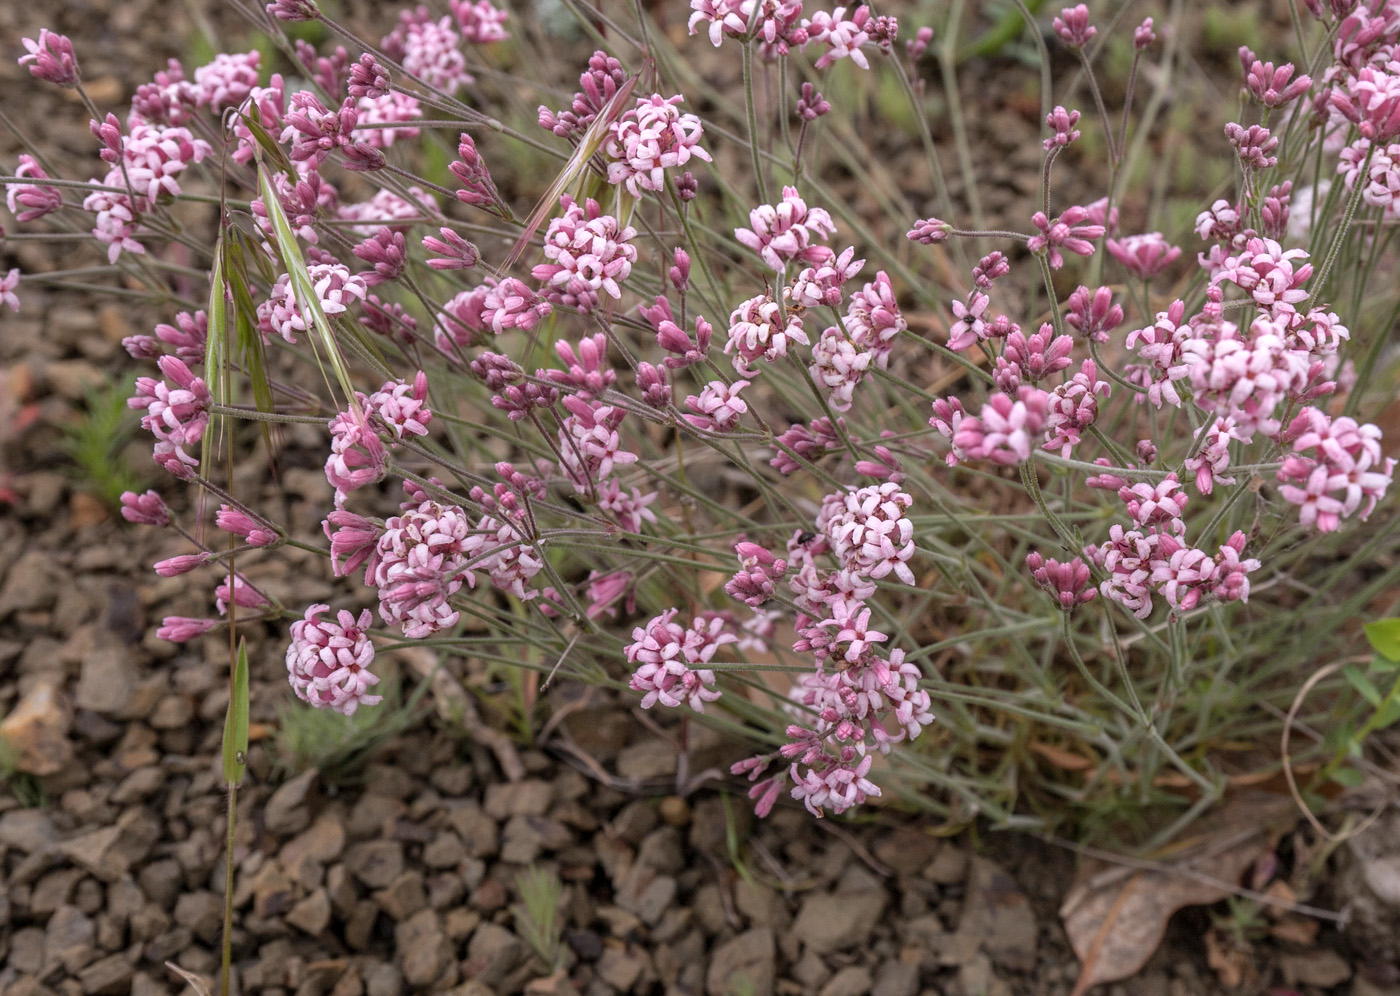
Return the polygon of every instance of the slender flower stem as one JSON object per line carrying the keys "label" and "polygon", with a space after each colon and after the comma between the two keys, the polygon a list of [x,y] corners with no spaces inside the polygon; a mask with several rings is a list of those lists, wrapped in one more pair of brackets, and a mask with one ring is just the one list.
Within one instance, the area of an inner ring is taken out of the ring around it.
{"label": "slender flower stem", "polygon": [[742,71],[745,96],[745,108],[747,120],[749,146],[755,178],[758,188],[759,203],[769,203],[766,183],[761,161],[756,115],[753,81],[752,54],[753,42],[749,41],[742,46]]}
{"label": "slender flower stem", "polygon": [[1310,299],[1314,299],[1324,290],[1327,279],[1345,240],[1361,199],[1364,178],[1368,175],[1370,165],[1376,150],[1376,143],[1369,144],[1367,155],[1357,175],[1357,179],[1346,205],[1341,223],[1330,245],[1321,270],[1313,278]]}

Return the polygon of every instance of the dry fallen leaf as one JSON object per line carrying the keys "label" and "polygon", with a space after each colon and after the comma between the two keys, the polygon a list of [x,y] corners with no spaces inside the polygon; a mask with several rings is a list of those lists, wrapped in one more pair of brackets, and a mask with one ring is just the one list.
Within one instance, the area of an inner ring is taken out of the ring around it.
{"label": "dry fallen leaf", "polygon": [[1205,943],[1207,955],[1207,963],[1222,984],[1228,989],[1239,989],[1243,987],[1247,979],[1251,979],[1254,973],[1252,960],[1248,951],[1236,946],[1235,941],[1217,927],[1213,927],[1205,934]]}
{"label": "dry fallen leaf", "polygon": [[1293,815],[1288,798],[1254,793],[1235,798],[1217,813],[1197,823],[1195,833],[1152,862],[1153,867],[1123,867],[1101,862],[1088,863],[1061,907],[1060,914],[1072,946],[1081,962],[1081,974],[1071,996],[1081,996],[1094,985],[1121,980],[1137,972],[1160,944],[1170,917],[1184,906],[1214,903],[1231,894],[1245,871],[1271,845],[1272,825]]}

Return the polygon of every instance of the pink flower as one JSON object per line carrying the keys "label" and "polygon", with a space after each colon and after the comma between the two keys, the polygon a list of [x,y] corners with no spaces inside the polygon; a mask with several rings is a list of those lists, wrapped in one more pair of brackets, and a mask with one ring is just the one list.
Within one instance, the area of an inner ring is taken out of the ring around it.
{"label": "pink flower", "polygon": [[1181,489],[1176,473],[1171,473],[1156,484],[1143,483],[1121,487],[1118,493],[1135,525],[1141,528],[1166,525],[1172,532],[1179,533],[1184,527],[1182,520],[1190,496]]}
{"label": "pink flower", "polygon": [[[1337,171],[1342,174],[1346,187],[1350,190],[1361,184],[1363,200],[1368,204],[1385,209],[1390,217],[1400,217],[1400,142],[1378,146],[1371,152],[1372,143],[1364,138],[1359,138],[1341,151]],[[1364,177],[1360,171],[1370,154],[1370,162]]]}
{"label": "pink flower", "polygon": [[426,436],[433,415],[426,405],[428,387],[426,373],[419,371],[411,385],[401,381],[388,381],[377,392],[363,399],[363,403],[368,412],[391,432],[396,439],[401,440],[407,435]]}
{"label": "pink flower", "polygon": [[579,494],[593,494],[600,483],[612,476],[615,467],[628,465],[637,461],[637,455],[624,449],[617,429],[627,413],[623,409],[571,396],[564,398],[562,403],[570,413],[561,423],[557,445],[561,458],[561,468]]}
{"label": "pink flower", "polygon": [[1109,342],[1110,333],[1122,323],[1124,316],[1122,306],[1113,303],[1111,287],[1099,287],[1091,293],[1087,287],[1080,285],[1068,298],[1065,308],[1065,321],[1080,335],[1097,343]]}
{"label": "pink flower", "polygon": [[616,477],[612,477],[598,490],[597,497],[598,507],[612,517],[625,532],[640,533],[643,522],[657,523],[657,517],[650,507],[660,496],[656,491],[645,493],[636,488],[624,490]]}
{"label": "pink flower", "polygon": [[272,603],[265,595],[250,584],[241,576],[233,575],[231,588],[228,577],[215,588],[215,604],[219,615],[227,615],[230,602],[241,608],[247,608],[261,611],[272,607]]}
{"label": "pink flower", "polygon": [[553,310],[553,305],[542,299],[527,285],[514,277],[486,277],[484,282],[472,290],[459,293],[447,303],[439,316],[437,347],[452,356],[454,346],[461,347],[472,345],[476,340],[476,334],[488,330],[497,335],[513,329],[531,330]]}
{"label": "pink flower", "polygon": [[806,44],[822,44],[827,49],[814,63],[815,69],[822,70],[843,58],[848,58],[862,69],[869,69],[869,63],[861,49],[875,42],[874,31],[875,27],[869,7],[862,5],[857,8],[849,21],[845,18],[846,6],[835,7],[830,13],[818,10],[810,20],[802,23],[807,35]]}
{"label": "pink flower", "polygon": [[1105,243],[1109,254],[1135,276],[1145,281],[1153,279],[1180,257],[1181,249],[1168,243],[1159,231],[1147,234],[1128,236],[1121,239],[1110,239]]}
{"label": "pink flower", "polygon": [[[7,206],[19,222],[26,223],[36,220],[59,209],[63,204],[61,192],[56,187],[32,184],[12,184],[7,187],[6,196]],[[29,154],[19,154],[15,177],[48,178],[45,172]]]}
{"label": "pink flower", "polygon": [[129,408],[146,410],[141,420],[144,428],[156,435],[158,439],[179,446],[192,445],[200,440],[208,424],[212,398],[204,380],[195,376],[184,362],[173,356],[163,356],[158,362],[161,372],[172,383],[148,377],[137,378],[136,394],[127,401]]}
{"label": "pink flower", "polygon": [[483,539],[481,552],[474,566],[488,572],[494,587],[524,600],[535,598],[538,592],[526,589],[525,584],[544,567],[540,553],[516,526],[487,515],[478,522],[477,529]]}
{"label": "pink flower", "polygon": [[1076,127],[1081,116],[1078,110],[1067,111],[1063,106],[1056,106],[1046,118],[1046,124],[1053,132],[1052,136],[1043,141],[1043,147],[1046,152],[1065,147],[1078,139],[1081,133]]}
{"label": "pink flower", "polygon": [[1080,370],[1071,378],[1059,384],[1049,396],[1045,424],[1045,449],[1060,449],[1061,456],[1067,457],[1075,446],[1079,444],[1082,432],[1095,423],[1097,417],[1099,397],[1108,397],[1111,390],[1109,382],[1097,380],[1097,370],[1093,359],[1084,359]]}
{"label": "pink flower", "polygon": [[630,226],[622,226],[616,217],[604,214],[596,201],[590,198],[581,207],[566,193],[560,202],[565,214],[552,220],[544,238],[544,252],[549,261],[535,266],[531,275],[546,283],[542,294],[555,305],[572,308],[582,314],[592,313],[598,307],[600,290],[616,300],[621,296],[620,283],[628,277],[637,257],[637,248],[629,243],[637,231]]}
{"label": "pink flower", "polygon": [[1038,381],[1069,366],[1074,343],[1071,336],[1057,334],[1051,323],[1044,323],[1039,331],[1028,337],[1018,329],[1007,337],[1005,351],[1000,359],[1016,371],[1016,383],[1002,389],[1014,391],[1021,381]]}
{"label": "pink flower", "polygon": [[324,533],[329,541],[333,573],[339,577],[348,576],[362,564],[366,565],[365,584],[370,586],[377,566],[377,545],[382,529],[369,519],[343,509],[336,509],[328,514],[322,524]]}
{"label": "pink flower", "polygon": [[1055,597],[1061,608],[1066,611],[1093,600],[1099,594],[1090,584],[1091,571],[1079,556],[1063,563],[1053,559],[1046,560],[1039,552],[1032,552],[1026,556],[1026,563],[1037,585]]}
{"label": "pink flower", "polygon": [[[376,97],[361,96],[356,99],[357,131],[352,135],[356,141],[371,149],[387,149],[401,139],[414,138],[420,134],[420,129],[410,123],[423,117],[420,102],[415,98],[399,92],[387,92]],[[391,125],[402,123],[403,127],[367,127],[373,125]]]}
{"label": "pink flower", "polygon": [[1221,415],[1195,432],[1198,439],[1203,431],[1206,437],[1194,454],[1185,458],[1184,465],[1187,470],[1195,474],[1195,486],[1204,496],[1212,493],[1215,482],[1230,485],[1235,483],[1235,478],[1225,476],[1220,472],[1230,467],[1229,443],[1238,438],[1235,418]]}
{"label": "pink flower", "polygon": [[1253,125],[1246,128],[1237,123],[1231,122],[1226,125],[1224,130],[1228,140],[1235,149],[1242,166],[1247,171],[1258,171],[1270,168],[1278,163],[1278,157],[1270,154],[1278,147],[1279,139],[1271,134],[1269,130],[1259,125]]}
{"label": "pink flower", "polygon": [[11,268],[0,281],[0,303],[9,306],[13,312],[17,313],[20,309],[20,300],[16,290],[19,284],[20,272],[18,268]]}
{"label": "pink flower", "polygon": [[382,97],[388,94],[391,80],[388,71],[373,54],[366,52],[350,68],[347,90],[350,96],[357,99]]}
{"label": "pink flower", "polygon": [[459,158],[448,165],[449,169],[464,187],[456,193],[457,198],[464,203],[475,206],[494,208],[499,204],[500,198],[496,187],[485,164],[476,148],[473,138],[468,133],[461,133],[458,148]]}
{"label": "pink flower", "polygon": [[707,383],[698,396],[694,395],[687,396],[686,403],[696,414],[682,416],[692,425],[699,429],[724,433],[738,426],[739,418],[748,411],[748,406],[739,396],[740,391],[749,385],[749,380],[739,380],[728,386],[722,381],[715,380]]}
{"label": "pink flower", "polygon": [[1044,430],[1049,400],[1048,393],[1024,384],[1018,389],[1016,398],[1000,392],[992,395],[976,417],[964,416],[952,438],[953,452],[962,459],[987,460],[1000,465],[1011,465],[1029,459],[1034,439]]}
{"label": "pink flower", "polygon": [[600,50],[590,57],[587,70],[580,77],[581,92],[576,92],[568,110],[553,111],[543,106],[538,107],[538,119],[540,126],[563,138],[577,138],[583,134],[627,80],[627,75],[617,59]]}
{"label": "pink flower", "polygon": [[678,610],[673,608],[650,620],[645,627],[633,628],[633,642],[625,648],[626,661],[636,666],[629,687],[644,693],[641,703],[643,709],[658,703],[671,708],[687,705],[696,712],[703,712],[705,703],[717,700],[720,696],[712,670],[692,666],[709,662],[718,646],[738,641],[734,635],[717,631],[718,619],[705,620],[697,618],[689,630],[672,621]]}
{"label": "pink flower", "polygon": [[162,624],[156,631],[157,638],[173,642],[187,642],[207,633],[219,625],[218,620],[173,616],[167,616],[162,620]]}
{"label": "pink flower", "polygon": [[129,522],[165,528],[170,524],[171,518],[168,506],[155,491],[149,490],[140,495],[130,492],[124,492],[121,496],[121,515]]}
{"label": "pink flower", "polygon": [[337,505],[342,504],[348,492],[382,479],[387,472],[388,464],[387,451],[362,407],[357,405],[339,414],[329,424],[332,438],[330,454],[325,465],[326,479],[335,488]]}
{"label": "pink flower", "polygon": [[289,21],[307,21],[319,18],[320,12],[314,0],[274,0],[266,5],[266,12],[278,20]]}
{"label": "pink flower", "polygon": [[374,266],[372,271],[361,275],[367,287],[398,279],[402,274],[406,260],[406,247],[404,235],[387,227],[380,227],[374,235],[353,247],[351,253]]}
{"label": "pink flower", "polygon": [[437,270],[448,270],[467,269],[475,266],[479,259],[479,252],[476,246],[464,239],[452,230],[444,227],[440,229],[441,239],[430,236],[423,237],[422,245],[428,252],[440,254],[440,258],[431,258],[426,261],[428,266]]}
{"label": "pink flower", "polygon": [[563,388],[572,391],[581,399],[588,402],[616,383],[616,373],[610,368],[607,358],[607,336],[601,332],[580,339],[577,349],[566,341],[561,340],[555,343],[556,354],[566,366],[567,370],[539,370],[536,375],[549,380]]}
{"label": "pink flower", "polygon": [[906,237],[910,240],[929,245],[936,245],[946,241],[954,233],[951,225],[936,218],[930,217],[916,222],[915,226],[906,233]]}
{"label": "pink flower", "polygon": [[76,58],[71,40],[63,35],[41,28],[38,41],[27,38],[20,39],[28,53],[17,60],[20,65],[29,64],[30,75],[42,80],[66,87],[76,86],[79,79]]}
{"label": "pink flower", "polygon": [[380,679],[369,670],[376,654],[366,632],[371,624],[370,610],[363,610],[358,617],[346,610],[339,610],[334,622],[319,617],[330,609],[325,603],[308,607],[303,619],[293,623],[286,661],[290,684],[299,698],[318,708],[329,708],[350,717],[361,706],[377,705],[383,698],[368,692]]}
{"label": "pink flower", "polygon": [[1381,430],[1373,425],[1361,425],[1349,417],[1332,418],[1315,408],[1306,408],[1289,425],[1284,439],[1292,439],[1292,454],[1285,459],[1277,475],[1283,497],[1300,508],[1300,523],[1326,533],[1339,528],[1342,519],[1355,515],[1364,521],[1387,491],[1392,480],[1396,461],[1383,456],[1380,445]]}
{"label": "pink flower", "polygon": [[847,247],[839,255],[821,264],[803,269],[789,287],[784,289],[784,302],[790,306],[795,305],[807,308],[822,306],[838,307],[844,298],[843,285],[855,277],[864,265],[865,259],[854,259],[854,247]]}
{"label": "pink flower", "polygon": [[[289,343],[296,344],[296,333],[308,331],[310,320],[302,309],[289,275],[281,274],[272,289],[267,300],[258,305],[258,327],[268,342],[273,334],[279,334]],[[350,303],[356,300],[363,302],[368,294],[368,285],[363,277],[351,274],[347,267],[338,263],[312,263],[308,268],[315,294],[323,314],[329,317],[346,312]]]}
{"label": "pink flower", "polygon": [[608,167],[609,183],[624,185],[632,196],[641,198],[643,190],[664,191],[664,170],[683,166],[693,157],[709,162],[712,156],[699,145],[703,132],[703,124],[695,114],[681,113],[676,107],[684,99],[679,95],[667,98],[655,94],[637,100],[636,106],[611,124],[604,152],[614,160]]}
{"label": "pink flower", "polygon": [[795,108],[798,115],[803,121],[813,121],[829,113],[831,109],[831,105],[809,80],[802,84],[800,96]]}
{"label": "pink flower", "polygon": [[1068,208],[1061,216],[1051,220],[1042,212],[1037,212],[1032,219],[1041,234],[1028,239],[1027,248],[1033,253],[1047,253],[1052,269],[1059,269],[1064,263],[1060,248],[1085,257],[1094,253],[1092,241],[1105,234],[1104,224],[1084,223],[1090,219],[1089,211],[1083,207],[1076,206]]}
{"label": "pink flower", "polygon": [[1082,48],[1097,34],[1097,29],[1089,23],[1089,12],[1087,6],[1083,3],[1062,9],[1059,15],[1053,19],[1053,28],[1064,44],[1072,48]]}
{"label": "pink flower", "polygon": [[750,16],[756,14],[757,22],[752,26],[762,56],[769,60],[787,53],[791,46],[800,46],[806,40],[806,32],[798,23],[802,10],[802,0],[768,0],[757,6],[750,0],[691,0],[692,13],[688,23],[689,34],[694,35],[701,24],[708,24],[708,35],[712,44],[718,48],[724,36],[747,38],[750,34]]}
{"label": "pink flower", "polygon": [[[98,240],[108,246],[108,262],[112,265],[123,251],[138,255],[145,254],[145,246],[135,237],[145,231],[136,219],[137,213],[129,196],[108,191],[98,191],[85,196],[82,209],[95,215],[93,233]],[[120,181],[119,176],[112,179]]]}
{"label": "pink flower", "polygon": [[960,352],[967,349],[976,342],[989,337],[986,324],[983,320],[983,316],[990,302],[989,296],[974,290],[969,296],[965,305],[962,301],[953,301],[951,308],[956,320],[949,331],[948,349]]}
{"label": "pink flower", "polygon": [[906,585],[916,585],[916,578],[907,563],[914,555],[913,524],[906,514],[913,504],[912,497],[901,491],[897,483],[888,482],[826,496],[816,522],[817,529],[825,536],[833,553],[845,568],[871,579],[878,580],[892,573]]}
{"label": "pink flower", "polygon": [[732,312],[728,341],[724,350],[726,354],[734,352],[733,364],[737,372],[744,377],[758,376],[750,365],[756,361],[775,362],[788,354],[789,343],[810,344],[798,312],[789,310],[784,317],[778,303],[768,295],[760,295],[742,303]]}
{"label": "pink flower", "polygon": [[259,84],[259,72],[260,54],[256,49],[245,53],[217,53],[211,62],[194,70],[194,95],[197,106],[206,107],[217,113],[242,104]]}
{"label": "pink flower", "polygon": [[175,348],[175,355],[187,364],[202,363],[205,357],[208,328],[208,321],[205,312],[201,310],[192,315],[186,311],[176,314],[175,325],[159,324],[154,329],[156,339]]}
{"label": "pink flower", "polygon": [[1260,62],[1247,47],[1241,47],[1240,56],[1245,72],[1245,85],[1255,99],[1268,108],[1275,109],[1285,106],[1304,94],[1312,84],[1311,78],[1304,74],[1293,80],[1294,66],[1290,63],[1275,68],[1273,63]]}
{"label": "pink flower", "polygon": [[822,264],[835,255],[828,247],[815,243],[827,240],[835,231],[835,226],[828,212],[821,208],[809,208],[795,187],[784,186],[782,201],[775,205],[763,204],[749,212],[752,228],[735,228],[735,237],[742,244],[760,255],[764,262],[775,271],[782,272],[787,262],[794,260],[811,264]]}
{"label": "pink flower", "polygon": [[452,95],[462,86],[474,82],[474,77],[466,70],[466,58],[460,48],[461,37],[454,27],[454,19],[446,15],[434,21],[424,6],[414,11],[400,11],[400,24],[381,41],[385,51],[398,57],[406,72],[421,79],[430,86]]}
{"label": "pink flower", "polygon": [[465,41],[474,44],[486,44],[507,40],[510,36],[504,25],[508,15],[506,11],[498,9],[488,0],[450,0],[450,6]]}
{"label": "pink flower", "polygon": [[475,576],[468,564],[482,550],[483,538],[473,530],[463,510],[455,505],[443,505],[426,497],[416,506],[410,505],[402,515],[389,518],[377,543],[371,584],[379,590],[379,614],[386,624],[402,626],[405,637],[419,639],[455,625],[460,615],[447,602],[465,584],[474,588]]}
{"label": "pink flower", "polygon": [[1400,136],[1400,74],[1367,66],[1362,67],[1341,86],[1332,88],[1329,105],[1357,127],[1363,138],[1383,144]]}
{"label": "pink flower", "polygon": [[253,546],[264,547],[274,545],[280,538],[279,534],[264,523],[254,519],[245,513],[226,504],[221,506],[216,515],[216,526],[226,532],[244,538],[247,543]]}
{"label": "pink flower", "polygon": [[180,576],[189,573],[209,562],[211,554],[201,553],[197,554],[180,555],[160,561],[154,565],[154,569],[158,575],[168,578]]}
{"label": "pink flower", "polygon": [[1136,51],[1140,52],[1151,46],[1156,40],[1152,17],[1146,17],[1134,31],[1134,46]]}
{"label": "pink flower", "polygon": [[807,810],[815,816],[821,817],[823,809],[829,808],[837,815],[854,806],[862,804],[871,796],[881,796],[880,788],[867,778],[874,758],[874,754],[867,754],[856,764],[853,758],[832,765],[820,771],[809,767],[803,774],[796,763],[791,765],[789,776],[794,783],[791,793],[792,798],[802,801]]}

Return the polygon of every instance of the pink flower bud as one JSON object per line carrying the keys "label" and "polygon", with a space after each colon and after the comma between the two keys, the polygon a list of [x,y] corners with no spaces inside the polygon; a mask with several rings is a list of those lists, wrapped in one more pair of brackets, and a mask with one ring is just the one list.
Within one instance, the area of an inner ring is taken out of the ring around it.
{"label": "pink flower bud", "polygon": [[688,287],[691,263],[688,254],[681,248],[677,247],[673,252],[674,265],[668,270],[668,276],[674,288],[680,293],[684,293]]}
{"label": "pink flower bud", "polygon": [[122,515],[129,522],[160,527],[168,526],[171,520],[169,510],[162,498],[153,490],[149,490],[139,495],[133,492],[125,492],[121,495]]}
{"label": "pink flower bud", "polygon": [[174,577],[189,573],[208,562],[210,555],[206,553],[182,555],[158,562],[154,566],[155,571],[163,577]]}
{"label": "pink flower bud", "polygon": [[174,616],[168,616],[163,619],[163,623],[157,630],[157,637],[172,642],[186,642],[211,631],[218,625],[217,620]]}
{"label": "pink flower bud", "polygon": [[38,41],[27,38],[21,39],[29,54],[18,58],[19,65],[29,64],[29,72],[36,78],[67,87],[75,86],[79,79],[76,58],[71,40],[63,35],[41,29]]}
{"label": "pink flower bud", "polygon": [[1136,50],[1140,52],[1153,44],[1156,39],[1154,28],[1153,18],[1147,16],[1134,32],[1134,45]]}

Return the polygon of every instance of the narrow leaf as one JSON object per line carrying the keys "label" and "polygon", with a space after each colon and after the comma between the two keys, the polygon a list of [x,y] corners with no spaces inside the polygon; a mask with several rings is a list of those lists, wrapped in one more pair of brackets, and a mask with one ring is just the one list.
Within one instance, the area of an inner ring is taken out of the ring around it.
{"label": "narrow leaf", "polygon": [[226,717],[222,753],[224,777],[227,783],[236,787],[243,780],[249,737],[249,670],[245,640],[240,640],[231,683],[231,696]]}
{"label": "narrow leaf", "polygon": [[1382,704],[1382,697],[1379,691],[1366,675],[1353,665],[1349,665],[1343,668],[1343,675],[1351,686],[1374,708],[1379,709]]}
{"label": "narrow leaf", "polygon": [[501,272],[506,272],[521,256],[535,233],[550,213],[556,209],[559,198],[585,169],[590,159],[606,142],[611,125],[620,118],[641,76],[640,72],[629,77],[602,109],[582,137],[574,153],[539,201],[529,217],[522,233],[501,267]]}
{"label": "narrow leaf", "polygon": [[314,356],[325,378],[325,364],[328,363],[349,405],[355,405],[355,394],[348,366],[335,339],[334,332],[322,309],[300,247],[282,208],[266,164],[259,161],[258,168],[259,191],[272,226],[279,254],[285,267],[298,307],[313,329],[308,337]]}

